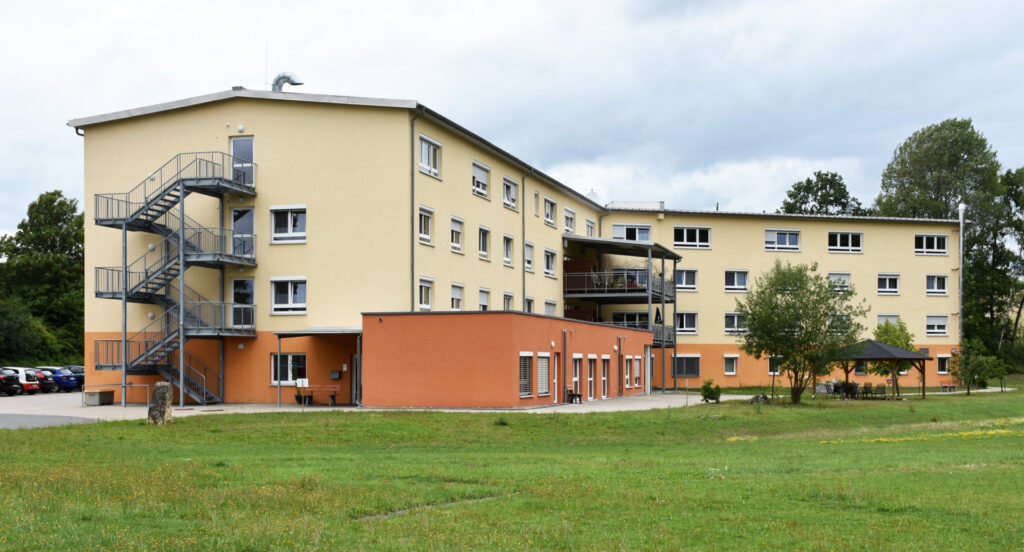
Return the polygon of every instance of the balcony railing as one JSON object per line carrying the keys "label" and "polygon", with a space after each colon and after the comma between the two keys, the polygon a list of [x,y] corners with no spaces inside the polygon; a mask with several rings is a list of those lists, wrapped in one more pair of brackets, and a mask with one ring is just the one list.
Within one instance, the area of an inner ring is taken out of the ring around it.
{"label": "balcony railing", "polygon": [[567,273],[563,274],[564,284],[564,292],[568,294],[646,294],[649,288],[653,294],[672,296],[674,291],[674,284],[655,274],[649,274],[645,271],[632,271],[628,272],[595,272]]}
{"label": "balcony railing", "polygon": [[675,338],[675,332],[674,327],[662,324],[651,324],[644,322],[630,322],[615,321],[611,322],[602,322],[602,323],[620,327],[645,331],[652,331],[654,344],[671,344]]}

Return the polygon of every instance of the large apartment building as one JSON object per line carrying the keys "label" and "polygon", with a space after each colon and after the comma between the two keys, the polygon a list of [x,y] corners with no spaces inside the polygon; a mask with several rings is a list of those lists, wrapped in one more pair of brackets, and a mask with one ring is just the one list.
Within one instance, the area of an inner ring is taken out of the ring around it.
{"label": "large apartment building", "polygon": [[377,406],[538,406],[568,400],[567,389],[586,400],[649,392],[654,387],[711,379],[727,386],[763,384],[771,378],[771,363],[744,356],[736,344],[743,322],[735,314],[735,300],[776,260],[817,265],[840,285],[852,285],[871,304],[870,330],[879,321],[901,317],[932,355],[929,372],[941,375],[958,340],[958,227],[954,221],[676,211],[654,204],[599,204],[438,113],[414,101],[256,91],[236,87],[229,91],[69,121],[84,136],[86,216],[86,361],[91,383],[128,384],[128,400],[145,400],[144,385],[166,379],[182,390],[181,401],[272,402],[299,385],[337,389],[338,402]]}

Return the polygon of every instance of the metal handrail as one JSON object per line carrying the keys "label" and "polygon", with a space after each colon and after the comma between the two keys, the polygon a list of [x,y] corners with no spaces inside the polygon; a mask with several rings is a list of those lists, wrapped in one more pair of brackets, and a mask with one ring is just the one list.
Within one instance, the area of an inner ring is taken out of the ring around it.
{"label": "metal handrail", "polygon": [[563,287],[565,293],[646,293],[649,287],[652,292],[664,295],[672,295],[674,283],[667,281],[659,275],[642,271],[590,272],[563,273]]}
{"label": "metal handrail", "polygon": [[[144,179],[128,192],[99,194],[95,195],[95,219],[134,219],[144,212],[151,205],[169,193],[184,179],[219,179],[226,180],[254,192],[256,164],[230,155],[223,152],[192,152],[177,154],[163,165]],[[235,170],[236,160],[240,166],[251,167],[253,176],[251,182],[246,182],[246,170]]]}
{"label": "metal handrail", "polygon": [[654,342],[671,342],[675,335],[675,327],[663,324],[652,324],[644,322],[629,322],[613,321],[611,322],[601,322],[609,325],[644,331],[649,331],[653,332]]}
{"label": "metal handrail", "polygon": [[[203,396],[203,401],[205,404],[205,396],[207,392],[217,395],[217,393],[210,391],[211,387],[210,383],[211,377],[213,380],[214,388],[219,390],[219,374],[213,371],[200,359],[191,353],[186,351],[186,368],[193,372],[201,378],[202,389],[198,392]],[[195,367],[198,365],[201,369]]]}
{"label": "metal handrail", "polygon": [[128,366],[135,366],[145,357],[152,355],[157,348],[165,347],[168,339],[177,339],[177,318],[175,310],[168,310],[141,329],[127,338],[128,354],[123,356],[121,339],[98,339],[94,341],[94,362],[99,365],[117,365],[122,364],[124,358],[129,359]]}

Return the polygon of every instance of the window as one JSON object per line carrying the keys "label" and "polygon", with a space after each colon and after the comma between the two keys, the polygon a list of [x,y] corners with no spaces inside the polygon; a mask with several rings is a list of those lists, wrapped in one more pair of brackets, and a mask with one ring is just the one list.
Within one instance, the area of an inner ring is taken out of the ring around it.
{"label": "window", "polygon": [[700,355],[678,355],[673,358],[673,376],[679,378],[700,378]]}
{"label": "window", "polygon": [[838,253],[860,253],[862,250],[862,234],[853,232],[829,232],[828,239],[828,251]]}
{"label": "window", "polygon": [[626,389],[632,388],[632,379],[631,375],[632,363],[632,355],[628,355],[624,357],[623,364],[623,371],[624,385]]}
{"label": "window", "polygon": [[697,333],[697,313],[693,312],[682,312],[676,314],[677,323],[676,326],[676,330],[677,334],[688,334],[692,335]]}
{"label": "window", "polygon": [[550,360],[549,353],[538,353],[537,364],[537,390],[538,396],[547,396],[550,394],[549,389]]}
{"label": "window", "polygon": [[505,293],[503,296],[503,310],[510,311],[514,310],[514,295],[510,293]]}
{"label": "window", "polygon": [[586,236],[592,237],[595,236],[596,226],[596,222],[590,219],[587,219],[585,225]]}
{"label": "window", "polygon": [[769,251],[800,251],[800,232],[793,230],[779,230],[769,229],[765,231],[765,249]]}
{"label": "window", "polygon": [[544,253],[544,260],[545,264],[544,269],[545,276],[555,277],[556,265],[556,254],[554,251],[546,249]]}
{"label": "window", "polygon": [[518,208],[518,183],[505,177],[503,180],[503,204],[504,206],[514,210]]}
{"label": "window", "polygon": [[733,376],[737,375],[738,355],[729,354],[724,356],[724,363],[723,374],[727,376]]}
{"label": "window", "polygon": [[272,290],[272,314],[306,314],[306,280],[302,277],[287,277],[283,278],[271,278]]}
{"label": "window", "polygon": [[550,316],[556,316],[557,303],[553,301],[545,301],[545,315]]}
{"label": "window", "polygon": [[854,370],[854,374],[860,376],[867,375],[867,366],[866,362],[862,361],[855,362]]}
{"label": "window", "polygon": [[677,248],[687,248],[710,249],[710,228],[706,227],[696,227],[676,226],[674,229],[674,246]]}
{"label": "window", "polygon": [[535,217],[539,216],[540,204],[540,199],[539,192],[535,190],[534,195],[534,213]]}
{"label": "window", "polygon": [[295,385],[296,380],[307,378],[306,363],[306,354],[272,354],[271,359],[271,384],[291,385]]}
{"label": "window", "polygon": [[519,365],[519,393],[521,398],[532,397],[532,372],[533,356],[531,352],[520,352]]}
{"label": "window", "polygon": [[556,206],[556,202],[548,198],[544,198],[544,222],[551,226],[555,226]]}
{"label": "window", "polygon": [[276,206],[271,208],[272,230],[271,243],[285,243],[306,242],[306,210],[304,206]]}
{"label": "window", "polygon": [[947,235],[928,235],[920,234],[915,236],[915,253],[919,255],[947,255]]}
{"label": "window", "polygon": [[937,355],[937,374],[942,375],[949,375],[949,363],[951,356],[949,355]]}
{"label": "window", "polygon": [[615,239],[621,239],[629,241],[650,241],[650,225],[644,225],[618,224],[613,224],[613,233],[612,237]]}
{"label": "window", "polygon": [[633,373],[634,379],[634,387],[640,387],[642,379],[642,359],[639,355],[634,358],[634,369]]}
{"label": "window", "polygon": [[878,274],[878,295],[899,295],[899,274]]}
{"label": "window", "polygon": [[513,266],[513,256],[514,244],[512,236],[504,235],[503,238],[503,263],[507,266]]}
{"label": "window", "polygon": [[439,177],[440,152],[441,144],[422,135],[420,135],[420,160],[419,165],[420,171],[435,177]]}
{"label": "window", "polygon": [[462,311],[463,295],[463,291],[464,287],[460,284],[452,284],[451,289],[451,298],[450,307],[452,311]]}
{"label": "window", "polygon": [[649,329],[648,324],[648,313],[645,311],[629,311],[627,312],[613,312],[612,319],[612,324],[618,326],[626,327],[630,328]]}
{"label": "window", "polygon": [[933,336],[947,336],[947,316],[943,315],[927,315],[926,320],[926,335]]}
{"label": "window", "polygon": [[747,291],[747,281],[748,271],[725,271],[725,291]]}
{"label": "window", "polygon": [[898,324],[899,320],[899,314],[879,314],[877,317],[877,325],[882,326],[887,323],[894,324]]}
{"label": "window", "polygon": [[253,163],[254,141],[254,137],[237,137],[231,139],[232,171],[232,180],[235,182],[249,185],[254,184],[254,172],[255,168]]}
{"label": "window", "polygon": [[483,289],[479,289],[479,311],[487,311],[489,308],[489,300],[490,294],[489,290]]}
{"label": "window", "polygon": [[697,291],[697,287],[696,283],[697,273],[696,269],[677,269],[675,272],[675,283],[677,291]]}
{"label": "window", "polygon": [[533,313],[534,303],[534,299],[527,296],[524,300],[524,312],[529,313]]}
{"label": "window", "polygon": [[574,393],[580,393],[580,374],[582,367],[582,355],[578,354],[574,354],[572,361],[572,389]]}
{"label": "window", "polygon": [[489,169],[483,165],[474,162],[472,168],[472,190],[474,194],[482,197],[487,198],[489,193]]}
{"label": "window", "polygon": [[596,372],[596,356],[591,355],[588,359],[588,400],[594,400],[596,392],[595,386]]}
{"label": "window", "polygon": [[647,288],[648,276],[646,269],[642,268],[614,267],[613,270],[614,282],[615,287],[644,290]]}
{"label": "window", "polygon": [[725,334],[743,334],[746,330],[746,319],[742,314],[733,312],[725,313]]}
{"label": "window", "polygon": [[461,253],[463,248],[463,220],[456,217],[452,217],[451,222],[451,236],[450,238],[452,251],[459,252]]}
{"label": "window", "polygon": [[525,270],[529,272],[533,272],[533,243],[524,243],[524,266]]}
{"label": "window", "polygon": [[608,355],[602,355],[601,362],[601,381],[602,388],[601,398],[608,398],[609,387],[608,376],[609,378],[610,356]]}
{"label": "window", "polygon": [[932,296],[947,296],[947,275],[926,275],[926,294]]}
{"label": "window", "polygon": [[422,206],[419,209],[419,222],[418,226],[419,236],[419,242],[426,244],[432,244],[432,230],[433,210]]}
{"label": "window", "polygon": [[418,290],[419,300],[419,309],[427,311],[431,310],[432,300],[432,288],[433,280],[429,278],[421,278],[419,280]]}
{"label": "window", "polygon": [[769,375],[781,375],[781,363],[780,359],[776,358],[769,358],[769,367],[768,371]]}
{"label": "window", "polygon": [[571,209],[566,207],[564,210],[565,226],[565,233],[575,233],[575,211]]}
{"label": "window", "polygon": [[841,291],[849,290],[851,285],[851,273],[844,273],[834,272],[832,273],[828,273],[828,278],[834,290]]}
{"label": "window", "polygon": [[478,234],[478,253],[480,258],[485,260],[489,259],[489,246],[490,230],[484,227],[480,227]]}
{"label": "window", "polygon": [[243,278],[232,280],[232,327],[237,328],[254,328],[254,279],[250,278]]}

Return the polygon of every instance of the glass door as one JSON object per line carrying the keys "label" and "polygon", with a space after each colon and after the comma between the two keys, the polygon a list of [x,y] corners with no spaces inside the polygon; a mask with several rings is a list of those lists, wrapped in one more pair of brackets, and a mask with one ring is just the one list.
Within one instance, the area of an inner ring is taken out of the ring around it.
{"label": "glass door", "polygon": [[232,254],[242,256],[254,256],[254,230],[253,209],[249,208],[238,208],[232,210],[232,228],[233,232],[232,245]]}
{"label": "glass door", "polygon": [[242,279],[234,279],[232,283],[233,287],[232,324],[234,328],[250,328],[254,327],[254,281],[251,277]]}
{"label": "glass door", "polygon": [[232,181],[242,184],[254,184],[253,143],[254,141],[252,137],[240,137],[231,139],[232,170]]}

